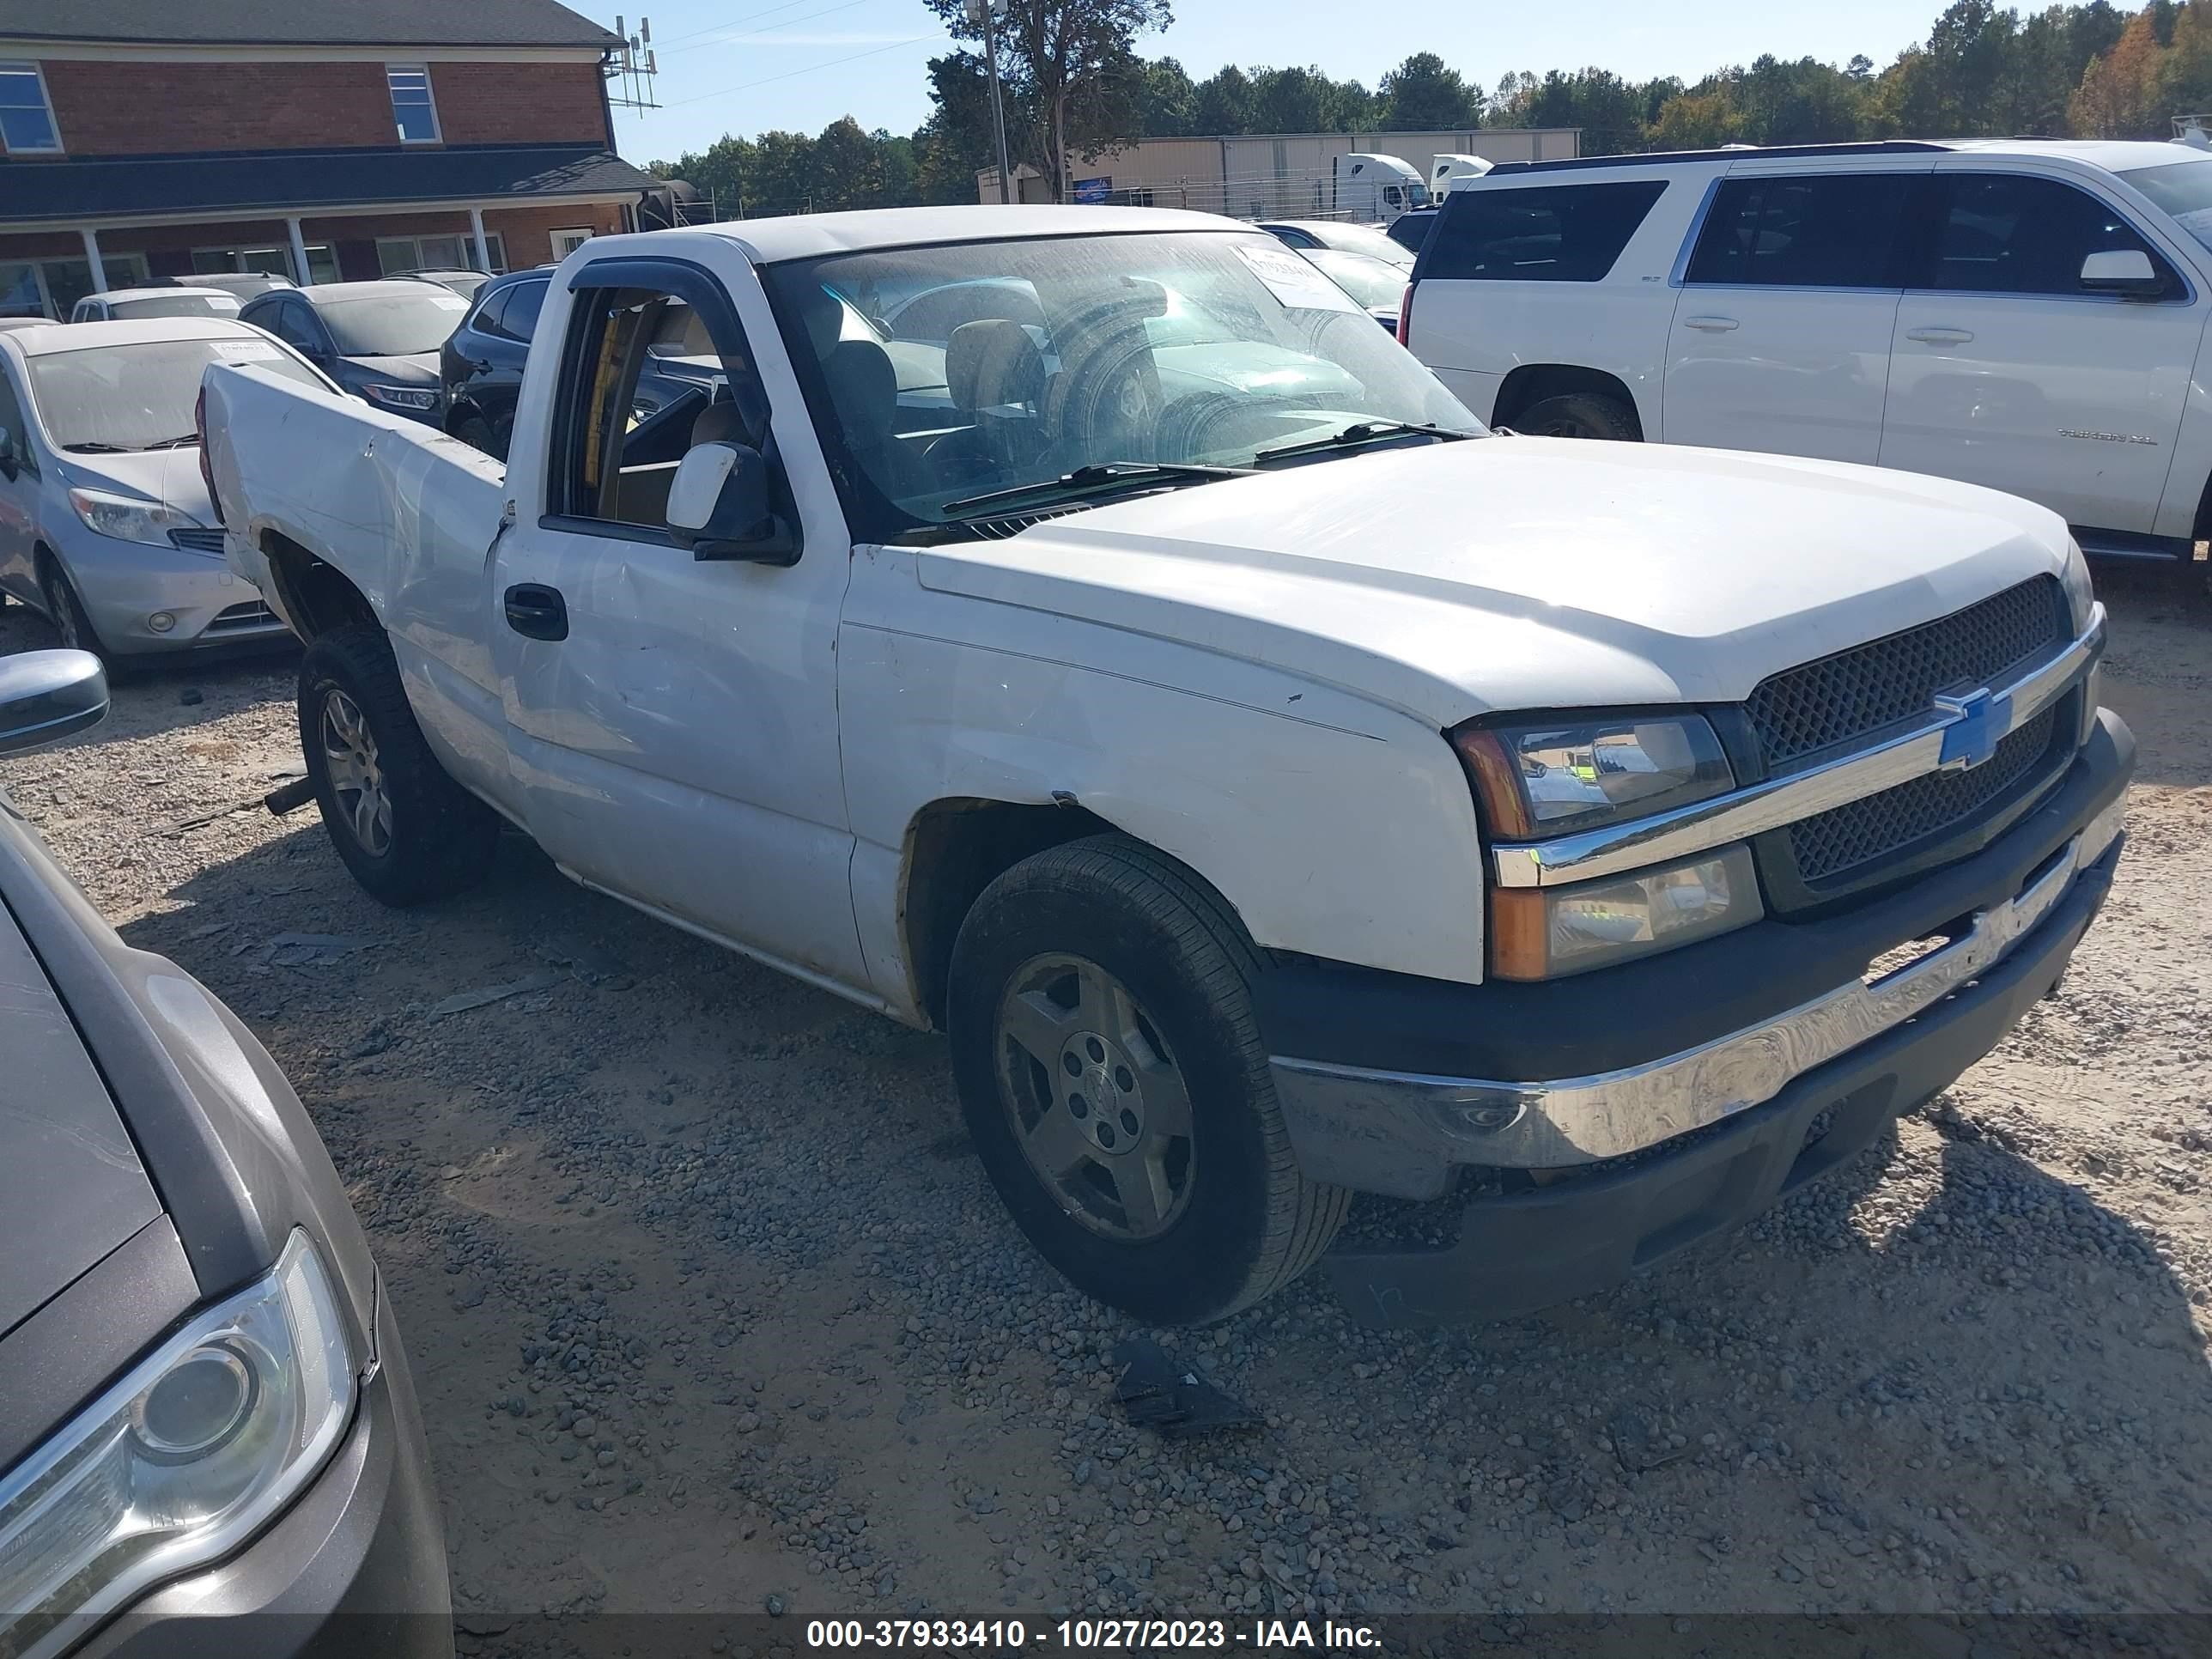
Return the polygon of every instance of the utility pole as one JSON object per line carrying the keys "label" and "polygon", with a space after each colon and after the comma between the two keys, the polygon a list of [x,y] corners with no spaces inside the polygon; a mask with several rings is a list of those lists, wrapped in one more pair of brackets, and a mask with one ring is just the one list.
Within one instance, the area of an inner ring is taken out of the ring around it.
{"label": "utility pole", "polygon": [[1007,0],[967,0],[967,13],[970,25],[980,24],[982,30],[991,90],[1000,187],[1002,204],[1014,202],[1014,179],[1008,155],[1004,110],[995,38],[994,18],[1004,13]]}

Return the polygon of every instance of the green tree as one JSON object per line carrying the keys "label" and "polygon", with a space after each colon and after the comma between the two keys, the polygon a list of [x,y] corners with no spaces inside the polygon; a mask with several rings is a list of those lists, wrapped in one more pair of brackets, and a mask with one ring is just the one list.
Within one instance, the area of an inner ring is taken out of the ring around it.
{"label": "green tree", "polygon": [[2075,135],[2097,137],[2144,137],[2159,136],[2169,112],[2162,82],[2166,50],[2157,40],[2155,20],[2148,10],[2130,21],[2112,48],[2089,66],[2069,106],[2069,124]]}
{"label": "green tree", "polygon": [[1474,127],[1480,124],[1483,94],[1436,54],[1425,52],[1413,54],[1382,76],[1377,89],[1378,125],[1391,131],[1443,131]]}
{"label": "green tree", "polygon": [[1194,131],[1203,136],[1243,135],[1254,131],[1255,94],[1251,81],[1238,66],[1228,64],[1196,87],[1193,116]]}
{"label": "green tree", "polygon": [[1742,114],[1725,91],[1717,90],[1679,94],[1667,100],[1649,134],[1652,149],[1663,151],[1714,149],[1741,137]]}
{"label": "green tree", "polygon": [[[1173,21],[1170,0],[1007,0],[1007,11],[996,25],[1001,76],[1024,113],[1018,125],[1009,109],[1009,147],[1044,177],[1050,198],[1061,199],[1074,162],[1109,151],[1139,136],[1144,67],[1133,51],[1136,39]],[[963,0],[925,0],[956,40],[978,41],[982,31],[968,19]]]}
{"label": "green tree", "polygon": [[1146,64],[1140,100],[1140,126],[1145,137],[1185,137],[1197,130],[1194,125],[1196,90],[1181,63],[1174,57],[1164,57]]}

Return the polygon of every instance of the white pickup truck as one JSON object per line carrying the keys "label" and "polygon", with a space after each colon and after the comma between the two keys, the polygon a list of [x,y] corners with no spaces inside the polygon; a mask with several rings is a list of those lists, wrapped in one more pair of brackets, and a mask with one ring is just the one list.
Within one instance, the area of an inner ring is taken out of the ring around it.
{"label": "white pickup truck", "polygon": [[1327,1253],[1354,1192],[1466,1201],[1455,1243],[1370,1237],[1327,1258],[1357,1314],[1386,1322],[1516,1312],[1601,1287],[1747,1217],[1855,1152],[1984,1054],[2058,977],[2110,886],[2134,741],[2095,695],[2106,622],[2061,520],[2008,495],[1929,477],[1777,457],[1492,435],[1352,301],[1264,233],[1202,215],[1091,207],[981,207],[819,216],[592,240],[554,275],[503,466],[431,430],[244,366],[208,372],[203,447],[235,562],[307,641],[299,714],[313,791],[337,852],[374,895],[402,904],[456,890],[483,872],[502,819],[526,831],[574,879],[908,1024],[946,1030],[973,1144],[1023,1231],[1078,1286],[1157,1322],[1217,1319],[1282,1286]]}

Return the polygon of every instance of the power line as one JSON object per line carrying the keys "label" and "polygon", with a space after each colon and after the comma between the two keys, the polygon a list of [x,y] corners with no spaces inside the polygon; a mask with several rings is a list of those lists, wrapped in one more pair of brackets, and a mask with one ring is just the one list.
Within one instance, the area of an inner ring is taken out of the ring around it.
{"label": "power line", "polygon": [[887,52],[923,42],[945,40],[948,37],[933,33],[915,37],[775,76],[726,88],[721,88],[686,99],[675,100],[663,106],[670,109],[710,98],[723,96],[881,54]]}

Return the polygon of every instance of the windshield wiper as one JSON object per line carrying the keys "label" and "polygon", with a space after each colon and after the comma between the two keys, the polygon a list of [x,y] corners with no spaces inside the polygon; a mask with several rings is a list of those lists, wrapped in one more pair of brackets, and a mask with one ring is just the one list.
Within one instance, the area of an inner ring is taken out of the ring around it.
{"label": "windshield wiper", "polygon": [[160,441],[143,447],[145,451],[161,450],[189,446],[196,446],[200,442],[199,434],[196,432]]}
{"label": "windshield wiper", "polygon": [[1037,497],[1078,495],[1128,483],[1141,483],[1156,480],[1210,481],[1250,475],[1251,467],[1171,463],[1107,462],[1086,465],[1057,477],[1006,488],[946,502],[939,510],[950,516],[966,516],[974,509],[1007,504]]}
{"label": "windshield wiper", "polygon": [[1384,439],[1418,434],[1453,441],[1474,437],[1474,434],[1448,428],[1431,423],[1391,421],[1356,422],[1328,436],[1260,451],[1255,456],[1255,464],[1334,449],[1354,447]]}
{"label": "windshield wiper", "polygon": [[96,441],[60,444],[58,447],[72,453],[131,453],[127,447]]}

